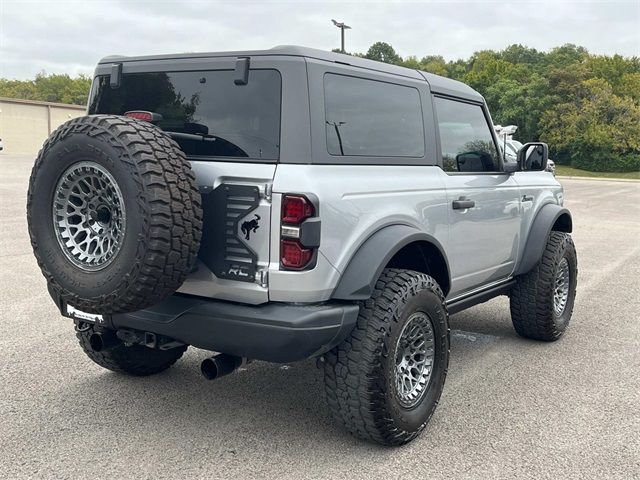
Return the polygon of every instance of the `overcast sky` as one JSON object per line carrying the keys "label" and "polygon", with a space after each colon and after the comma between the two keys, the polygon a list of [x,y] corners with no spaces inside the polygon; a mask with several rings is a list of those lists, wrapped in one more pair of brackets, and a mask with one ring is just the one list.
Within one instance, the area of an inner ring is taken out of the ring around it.
{"label": "overcast sky", "polygon": [[640,0],[612,1],[548,1],[524,2],[516,0],[486,1],[339,2],[283,1],[133,1],[58,0],[54,1],[0,0],[0,77],[25,79],[44,69],[48,73],[90,74],[99,58],[112,54],[144,54],[269,48],[280,44],[294,44],[324,49],[339,48],[339,30],[330,23],[331,18],[344,21],[354,29],[347,31],[346,50],[364,53],[375,41],[387,41],[403,56],[443,55],[448,60],[466,57],[480,49],[501,49],[510,44],[518,43],[544,50],[567,43],[582,45],[592,52],[607,54],[640,55]]}

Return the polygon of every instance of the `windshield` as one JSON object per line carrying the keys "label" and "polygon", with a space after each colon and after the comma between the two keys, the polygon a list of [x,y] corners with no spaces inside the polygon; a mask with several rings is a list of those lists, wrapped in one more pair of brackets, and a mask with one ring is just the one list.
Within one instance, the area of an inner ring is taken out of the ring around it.
{"label": "windshield", "polygon": [[235,72],[231,70],[217,71],[140,73],[122,75],[120,88],[110,88],[108,76],[99,76],[95,79],[89,106],[89,114],[101,113],[121,115],[128,111],[142,110],[159,114],[162,118],[154,123],[171,135],[189,157],[224,157],[239,159],[277,160],[279,156],[280,129],[281,79],[277,70],[250,70],[249,81],[245,86],[234,84]]}

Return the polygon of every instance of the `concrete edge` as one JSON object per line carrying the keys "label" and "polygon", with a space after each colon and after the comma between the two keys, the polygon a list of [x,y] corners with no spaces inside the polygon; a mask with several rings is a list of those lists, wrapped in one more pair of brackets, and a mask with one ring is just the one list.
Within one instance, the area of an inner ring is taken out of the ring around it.
{"label": "concrete edge", "polygon": [[640,183],[640,179],[631,179],[617,178],[597,177],[575,176],[556,176],[557,179],[572,180],[580,180],[603,181],[623,182],[627,183]]}

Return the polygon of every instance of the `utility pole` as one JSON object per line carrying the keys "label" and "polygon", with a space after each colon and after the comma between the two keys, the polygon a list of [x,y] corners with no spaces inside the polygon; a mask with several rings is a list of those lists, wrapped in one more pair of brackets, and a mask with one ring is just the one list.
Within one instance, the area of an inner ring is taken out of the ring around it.
{"label": "utility pole", "polygon": [[347,25],[343,22],[337,22],[336,20],[332,19],[333,24],[341,30],[341,52],[346,54],[345,49],[345,30],[347,29],[351,29],[351,27]]}

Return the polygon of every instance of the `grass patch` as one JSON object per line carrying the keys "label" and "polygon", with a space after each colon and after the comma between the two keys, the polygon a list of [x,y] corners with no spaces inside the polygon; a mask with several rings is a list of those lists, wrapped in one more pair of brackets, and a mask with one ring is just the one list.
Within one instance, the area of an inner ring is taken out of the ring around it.
{"label": "grass patch", "polygon": [[556,175],[563,176],[568,176],[602,178],[612,178],[633,179],[640,180],[640,171],[628,172],[595,172],[583,170],[568,166],[562,165],[556,165]]}

